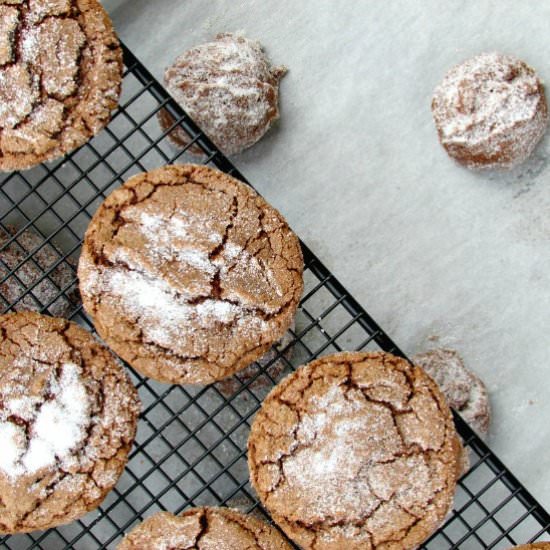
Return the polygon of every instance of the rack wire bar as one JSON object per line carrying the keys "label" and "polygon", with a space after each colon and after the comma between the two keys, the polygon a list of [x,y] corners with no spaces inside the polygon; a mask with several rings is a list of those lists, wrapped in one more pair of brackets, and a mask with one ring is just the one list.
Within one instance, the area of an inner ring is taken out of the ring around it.
{"label": "rack wire bar", "polygon": [[[305,266],[304,278],[305,288],[290,342],[280,349],[266,366],[255,365],[253,374],[237,374],[227,382],[204,387],[165,385],[145,378],[128,368],[143,402],[136,442],[119,483],[97,510],[70,524],[42,532],[0,537],[0,547],[12,550],[114,549],[126,531],[155,511],[166,510],[177,513],[192,505],[229,505],[270,519],[259,503],[249,483],[246,459],[246,443],[251,421],[268,391],[288,372],[320,355],[342,350],[380,349],[404,356],[401,350],[303,242]],[[169,163],[191,161],[211,165],[247,183],[243,176],[184,112],[129,50],[124,46],[125,69],[121,101],[108,127],[84,146],[61,159],[26,171],[0,175],[0,310],[13,311],[31,302],[41,311],[47,313],[60,302],[66,306],[66,316],[93,331],[92,324],[83,311],[77,294],[75,267],[85,229],[98,206],[109,193],[134,174]],[[421,547],[428,550],[459,549],[507,549],[516,544],[550,539],[550,516],[459,416],[455,415],[456,424],[470,455],[471,469],[459,480],[454,507],[443,526]],[[176,125],[184,129],[191,139],[186,150],[172,148],[167,136]],[[172,128],[163,132],[155,116],[163,108],[175,119]],[[58,274],[62,268],[73,273],[69,280],[59,284]],[[16,262],[6,262],[3,251],[18,250]],[[26,249],[22,243],[30,232],[38,244]],[[204,153],[198,160],[187,152],[192,144]],[[49,264],[39,260],[42,250],[48,250]],[[16,289],[16,296],[7,297],[6,284]]]}

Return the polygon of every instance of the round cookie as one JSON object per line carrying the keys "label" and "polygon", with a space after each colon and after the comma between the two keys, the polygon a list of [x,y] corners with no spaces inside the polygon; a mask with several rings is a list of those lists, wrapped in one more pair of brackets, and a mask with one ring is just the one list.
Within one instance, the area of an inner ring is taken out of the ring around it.
{"label": "round cookie", "polygon": [[[41,311],[48,303],[47,312],[54,316],[68,316],[80,301],[77,293],[75,268],[68,260],[60,263],[52,269],[54,265],[58,263],[62,255],[51,242],[45,243],[43,238],[30,227],[18,235],[16,239],[8,243],[9,239],[17,232],[15,228],[8,227],[9,235],[0,236],[0,280],[6,278],[0,285],[0,302],[2,306],[9,307],[16,311],[28,310]],[[45,276],[45,272],[50,272]]]}
{"label": "round cookie", "polygon": [[[286,67],[272,67],[258,42],[237,34],[225,33],[216,36],[214,41],[193,47],[178,57],[165,73],[165,86],[176,101],[225,155],[232,155],[241,152],[261,139],[279,115],[278,105],[279,81],[286,72]],[[183,147],[189,144],[190,138],[182,128],[176,127],[168,135],[176,146]],[[159,122],[164,130],[168,130],[175,121],[165,109],[159,112]],[[195,154],[201,154],[201,150],[193,146],[189,151]]]}
{"label": "round cookie", "polygon": [[122,54],[109,17],[98,0],[11,0],[0,3],[0,169],[5,171],[28,168],[43,161],[61,156],[86,142],[108,123],[112,109],[117,106],[122,76]]}
{"label": "round cookie", "polygon": [[490,421],[490,409],[488,392],[482,380],[472,372],[466,368],[461,357],[455,350],[445,349],[436,349],[414,355],[413,362],[425,370],[435,381],[446,398],[449,406],[456,410],[473,429],[483,438],[487,437]]}
{"label": "round cookie", "polygon": [[294,317],[303,287],[303,262],[299,242],[280,214],[247,185],[218,171],[203,166],[178,165],[165,167],[133,177],[109,196],[95,214],[86,233],[78,270],[83,305],[93,319],[97,331],[112,349],[144,375],[164,382],[207,384],[226,377],[244,368],[261,356],[282,337]]}
{"label": "round cookie", "polygon": [[291,550],[290,546],[276,529],[258,519],[227,508],[202,507],[190,509],[177,516],[164,512],[153,515],[131,531],[118,546],[116,550],[142,550],[146,548],[152,548],[216,550]]}
{"label": "round cookie", "polygon": [[124,468],[134,438],[139,410],[139,399],[124,370],[107,349],[100,345],[89,332],[66,320],[48,317],[32,312],[5,315],[0,317],[0,498],[0,534],[19,533],[45,529],[69,522],[96,508],[116,483]]}
{"label": "round cookie", "polygon": [[276,386],[265,400],[252,425],[248,446],[248,457],[251,482],[263,504],[286,534],[304,549],[362,549],[391,548],[395,550],[414,548],[431,535],[442,522],[452,505],[457,475],[460,469],[461,446],[453,424],[451,413],[435,383],[420,369],[393,355],[378,352],[374,353],[341,353],[324,357],[301,367]]}
{"label": "round cookie", "polygon": [[511,169],[527,159],[545,132],[548,120],[547,104],[542,84],[533,69],[515,57],[496,53],[483,53],[456,66],[449,71],[435,91],[432,101],[432,112],[441,143],[451,157],[469,168],[482,169]]}

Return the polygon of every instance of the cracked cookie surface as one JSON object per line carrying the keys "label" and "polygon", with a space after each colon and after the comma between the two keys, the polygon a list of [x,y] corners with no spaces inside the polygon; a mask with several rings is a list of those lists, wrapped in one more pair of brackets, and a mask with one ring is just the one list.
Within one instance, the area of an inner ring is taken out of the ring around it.
{"label": "cracked cookie surface", "polygon": [[413,356],[412,361],[419,366],[433,378],[446,398],[449,406],[455,409],[474,430],[483,438],[487,437],[490,421],[490,409],[488,392],[484,383],[478,376],[466,368],[461,357],[455,350],[447,349],[435,349]]}
{"label": "cracked cookie surface", "polygon": [[280,214],[248,186],[218,171],[202,166],[176,164],[135,176],[110,195],[95,214],[86,233],[78,270],[82,300],[99,334],[116,353],[145,375],[164,382],[205,384],[224,378],[244,368],[261,356],[280,339],[291,324],[301,295],[303,263],[299,242]]}
{"label": "cracked cookie surface", "polygon": [[[235,376],[218,381],[215,385],[221,393],[228,398],[240,389],[244,385],[248,384],[247,388],[258,396],[265,392],[281,379],[291,360],[294,351],[295,337],[295,322],[293,321],[288,331],[283,335],[282,339],[275,343],[272,348],[261,357],[238,373],[238,380]],[[246,401],[249,397],[249,391],[243,391],[238,395]],[[265,369],[265,375],[257,375],[261,369]],[[251,383],[248,381],[254,378]]]}
{"label": "cracked cookie surface", "polygon": [[510,169],[525,161],[545,133],[548,121],[548,110],[543,85],[534,70],[516,57],[493,52],[484,53],[469,59],[449,70],[434,92],[431,108],[440,142],[452,158],[469,168],[480,169]]}
{"label": "cracked cookie surface", "polygon": [[141,550],[145,548],[152,548],[176,550],[291,550],[290,546],[275,528],[258,519],[229,508],[200,507],[187,510],[178,516],[165,512],[158,513],[150,517],[130,532],[118,546],[116,550]]}
{"label": "cracked cookie surface", "polygon": [[117,104],[120,92],[122,73],[122,53],[107,13],[97,0],[0,0],[0,170],[25,169],[43,161],[61,156],[86,142],[108,123],[111,111]]}
{"label": "cracked cookie surface", "polygon": [[452,505],[461,449],[449,409],[436,385],[422,370],[395,356],[378,353],[342,353],[324,357],[300,368],[275,387],[265,400],[252,425],[248,446],[248,457],[251,481],[263,504],[286,534],[305,549],[412,549],[428,537],[441,523]]}
{"label": "cracked cookie surface", "polygon": [[116,483],[124,468],[135,435],[139,406],[137,393],[121,366],[106,348],[99,344],[89,332],[66,320],[48,317],[32,312],[5,315],[0,317],[0,466],[0,533],[15,533],[41,530],[69,522],[96,508]]}
{"label": "cracked cookie surface", "polygon": [[533,543],[514,547],[509,550],[550,550],[550,542],[541,542],[537,543]]}
{"label": "cracked cookie surface", "polygon": [[[213,41],[193,47],[178,57],[165,73],[165,85],[171,95],[225,155],[238,154],[260,140],[279,116],[278,101],[280,80],[286,72],[286,68],[271,66],[259,42],[248,39],[238,34],[224,33],[216,36]],[[176,127],[167,135],[176,146],[183,147],[190,143],[190,138],[182,128]],[[175,120],[164,108],[158,115],[162,129],[168,130]],[[202,150],[192,145],[190,152],[200,155]]]}

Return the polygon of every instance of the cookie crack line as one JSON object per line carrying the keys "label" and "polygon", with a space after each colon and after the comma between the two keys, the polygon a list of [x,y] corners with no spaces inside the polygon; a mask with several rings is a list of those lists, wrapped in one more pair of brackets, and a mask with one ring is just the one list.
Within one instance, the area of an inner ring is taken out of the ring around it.
{"label": "cookie crack line", "polygon": [[[25,169],[39,163],[65,154],[87,141],[107,123],[119,97],[122,77],[122,53],[108,17],[98,0],[79,2],[72,0],[57,4],[37,1],[33,4],[26,0],[16,4],[1,4],[0,8],[11,10],[15,17],[13,30],[6,28],[2,38],[7,50],[0,68],[2,75],[4,96],[0,102],[0,170]],[[17,94],[10,92],[11,88],[17,89]]]}
{"label": "cookie crack line", "polygon": [[[210,365],[216,366],[228,373],[232,373],[235,365],[239,363],[239,359],[225,367],[221,367],[215,359],[210,359],[206,354],[205,356],[201,355],[183,355],[175,352],[171,349],[155,342],[146,340],[142,334],[140,341],[147,345],[150,345],[166,353],[169,357],[178,359],[185,362],[193,362],[198,361],[206,363]],[[262,348],[264,344],[259,344],[248,350],[249,353],[253,352],[257,349]]]}
{"label": "cookie crack line", "polygon": [[[220,244],[212,250],[209,254],[209,258],[211,261],[214,260],[221,255],[221,254],[225,249],[227,241],[229,237],[229,232],[234,226],[234,222],[239,212],[238,204],[238,200],[236,196],[232,197],[231,211],[229,219],[224,230]],[[221,269],[219,266],[214,276],[219,276]]]}
{"label": "cookie crack line", "polygon": [[[101,208],[114,212],[115,218],[114,223],[117,225],[116,230],[111,237],[111,240],[115,240],[121,228],[129,222],[124,217],[124,210],[129,207],[136,206],[145,202],[151,199],[158,193],[159,189],[167,187],[170,188],[178,186],[193,185],[200,187],[206,191],[215,191],[232,198],[232,211],[229,222],[226,226],[222,237],[222,241],[209,255],[211,259],[218,257],[223,251],[228,239],[228,233],[233,227],[233,223],[238,214],[238,200],[236,196],[230,194],[224,189],[210,187],[204,182],[196,181],[191,178],[186,179],[185,182],[161,183],[153,182],[144,177],[143,183],[147,184],[153,187],[150,192],[139,199],[136,192],[132,187],[125,188],[133,194],[132,200],[126,202],[122,205],[114,205],[114,206],[103,204]],[[265,217],[265,212],[261,209],[258,215],[258,219],[262,228],[259,234],[252,236],[244,243],[243,250],[247,250],[250,245],[266,237],[270,245],[269,252],[278,258],[285,260],[283,256],[277,253],[271,243],[270,235],[265,230],[263,226],[263,220]],[[252,201],[252,197],[246,197],[246,202]],[[288,270],[297,271],[296,268],[287,267]],[[118,225],[119,220],[122,220],[120,225]],[[177,211],[174,209],[172,215]],[[261,252],[261,249],[256,252]]]}
{"label": "cookie crack line", "polygon": [[188,509],[179,515],[174,515],[167,512],[159,512],[149,517],[127,534],[119,546],[120,550],[151,548],[165,548],[171,550],[199,550],[207,548],[234,548],[252,550],[291,549],[290,545],[274,527],[250,514],[245,514],[235,509],[227,507],[200,506]]}
{"label": "cookie crack line", "polygon": [[[19,520],[17,526],[24,526],[29,518],[40,508],[44,506],[52,496],[55,496],[55,490],[58,485],[65,479],[71,475],[67,472],[61,472],[61,476],[57,478],[49,483],[45,490],[47,495],[48,496],[44,499],[37,500],[34,507],[27,511]],[[55,514],[59,517],[63,517],[65,512],[63,508],[62,510],[58,510]],[[57,459],[59,465],[59,459]]]}
{"label": "cookie crack line", "polygon": [[[417,444],[406,444],[401,431],[395,421],[394,415],[408,414],[407,411],[398,412],[385,401],[377,400],[371,398],[362,392],[360,388],[351,386],[364,394],[365,402],[377,404],[383,406],[389,410],[396,430],[400,437],[403,447],[407,447],[408,451],[395,452],[391,459],[375,461],[376,464],[390,464],[395,462],[399,459],[419,455],[424,455],[431,451],[421,449]],[[275,461],[268,460],[258,461],[258,464],[265,465],[271,465],[279,464],[282,478],[278,484],[270,492],[275,491],[278,485],[284,481],[283,466],[286,459],[291,458],[298,452],[311,447],[317,439],[319,434],[316,432],[307,443],[298,443],[286,453],[282,453]],[[274,398],[282,404],[287,406],[297,414],[298,418],[295,428],[291,434],[291,437],[295,436],[300,426],[303,412],[292,403],[278,396]],[[302,397],[311,385],[301,391]],[[345,382],[339,385],[344,386]]]}
{"label": "cookie crack line", "polygon": [[[47,14],[39,20],[29,23],[26,18],[30,12],[29,1],[25,0],[22,4],[7,5],[12,8],[19,11],[20,21],[17,25],[11,42],[11,46],[13,61],[8,61],[0,66],[2,69],[6,67],[23,63],[28,66],[31,66],[38,76],[37,83],[40,90],[40,97],[33,102],[31,112],[12,128],[17,129],[26,122],[28,121],[35,107],[46,99],[54,99],[63,103],[68,102],[79,94],[79,90],[81,82],[80,69],[80,63],[82,56],[82,50],[88,45],[87,42],[80,47],[75,61],[78,66],[78,71],[75,77],[76,86],[74,92],[60,97],[54,93],[50,94],[44,87],[43,80],[43,71],[39,64],[37,64],[32,61],[25,61],[24,57],[22,53],[21,37],[35,29],[39,28],[48,21],[52,20],[65,20],[74,21],[78,26],[79,31],[86,35],[78,19],[83,15],[78,6],[75,0],[69,0],[71,15],[63,14]],[[4,129],[0,126],[0,136]],[[56,134],[51,134],[51,137],[56,137]],[[65,119],[67,118],[67,113],[64,113]]]}
{"label": "cookie crack line", "polygon": [[[391,497],[384,499],[376,497],[379,502],[374,506],[376,507],[369,509],[369,512],[362,515],[357,519],[352,521],[349,521],[345,519],[336,519],[328,513],[322,520],[314,521],[309,521],[292,519],[290,516],[282,514],[278,514],[279,516],[284,518],[287,522],[296,524],[308,529],[321,531],[323,527],[337,527],[346,525],[350,525],[363,528],[370,534],[373,534],[366,525],[367,520],[373,515],[385,504],[391,500]],[[367,484],[371,490],[374,495],[369,480],[366,479]],[[395,503],[399,506],[399,503]]]}
{"label": "cookie crack line", "polygon": [[[299,303],[303,260],[298,242],[281,215],[245,184],[211,168],[194,165],[175,165],[136,175],[109,196],[95,214],[86,234],[79,267],[80,286],[84,304],[100,333],[116,352],[144,374],[171,382],[208,383],[229,375],[254,361],[284,334]],[[156,304],[152,302],[166,302],[166,314],[158,323]],[[120,315],[122,327],[120,331],[108,318]],[[195,362],[192,373],[184,363],[186,358]],[[135,284],[135,289],[126,293],[129,284]],[[156,349],[158,358],[152,359]],[[148,290],[154,291],[154,300]]]}
{"label": "cookie crack line", "polygon": [[199,545],[202,539],[207,535],[209,528],[209,524],[208,511],[204,509],[200,511],[199,519],[200,530],[195,539],[193,546],[193,548],[198,550],[200,548]]}
{"label": "cookie crack line", "polygon": [[[156,183],[144,178],[144,183],[152,186],[151,190],[139,199],[135,190],[131,187],[126,188],[133,196],[121,205],[101,205],[107,210],[113,212],[115,229],[111,237],[111,241],[115,241],[119,231],[129,223],[124,216],[124,210],[129,207],[137,206],[153,198],[160,188],[178,186],[178,183]],[[289,267],[289,260],[276,252],[272,245],[270,235],[265,231],[263,223],[265,212],[261,210],[258,216],[261,229],[260,234],[252,236],[244,243],[243,250],[247,250],[251,244],[265,238],[269,244],[269,253],[273,256],[284,261],[287,270],[293,273],[301,275],[301,270],[294,267]],[[238,202],[237,197],[233,195],[231,216],[226,226],[220,243],[209,254],[209,260],[216,259],[224,250],[229,236],[229,232],[233,227],[233,223],[238,215]],[[103,245],[99,251],[95,250],[94,261],[98,264],[115,265],[106,257]],[[293,301],[296,292],[294,280],[291,284],[292,296],[272,315],[266,316],[263,320],[268,320],[275,316]],[[179,185],[196,185],[207,191],[212,191],[210,187],[204,183],[189,178]],[[216,276],[219,280],[221,269],[219,265],[212,279],[212,287],[214,291],[208,297],[216,296],[217,288],[215,284]],[[239,264],[236,258],[225,271],[227,275]],[[215,191],[230,196],[225,190],[216,188]],[[252,311],[264,312],[259,306]],[[263,247],[256,251],[255,255],[261,254]],[[237,305],[241,304],[227,300],[227,302]],[[123,264],[130,270],[129,265]]]}
{"label": "cookie crack line", "polygon": [[238,524],[241,529],[246,532],[253,537],[256,544],[261,550],[262,546],[258,537],[258,531],[247,525],[245,520],[237,516],[231,518],[231,521]]}

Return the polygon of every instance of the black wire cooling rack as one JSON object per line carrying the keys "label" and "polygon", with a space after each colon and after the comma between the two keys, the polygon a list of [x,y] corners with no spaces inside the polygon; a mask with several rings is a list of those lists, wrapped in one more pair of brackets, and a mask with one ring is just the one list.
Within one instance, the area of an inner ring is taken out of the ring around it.
{"label": "black wire cooling rack", "polygon": [[[246,457],[246,442],[251,420],[270,388],[289,370],[320,355],[341,350],[381,349],[402,355],[401,351],[304,244],[305,289],[291,338],[263,366],[253,365],[245,377],[236,375],[230,381],[206,387],[167,386],[131,373],[144,404],[136,441],[123,476],[99,509],[65,527],[25,535],[0,537],[0,547],[10,549],[84,549],[115,548],[122,535],[140,521],[160,509],[177,513],[193,505],[227,505],[264,515],[249,484]],[[133,174],[171,162],[189,160],[188,152],[173,150],[157,121],[156,113],[165,108],[203,153],[201,161],[247,181],[199,130],[129,50],[125,49],[125,71],[121,103],[108,127],[86,145],[61,160],[26,171],[7,174],[0,179],[0,248],[13,253],[11,261],[0,261],[0,306],[5,311],[32,306],[50,314],[63,309],[68,317],[93,330],[79,303],[74,269],[86,225],[105,196]],[[424,545],[423,549],[506,549],[515,544],[550,539],[550,516],[459,417],[456,424],[470,452],[471,470],[459,480],[454,509],[443,527]]]}

